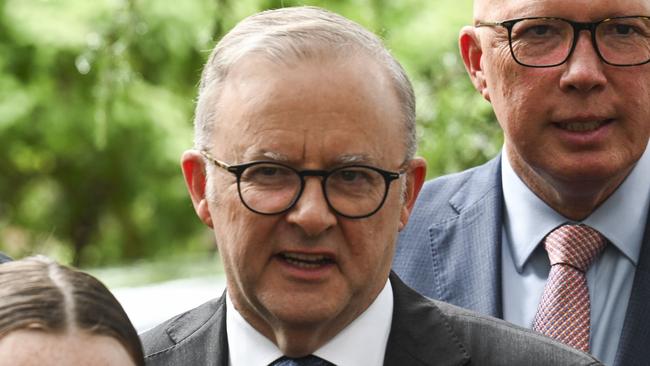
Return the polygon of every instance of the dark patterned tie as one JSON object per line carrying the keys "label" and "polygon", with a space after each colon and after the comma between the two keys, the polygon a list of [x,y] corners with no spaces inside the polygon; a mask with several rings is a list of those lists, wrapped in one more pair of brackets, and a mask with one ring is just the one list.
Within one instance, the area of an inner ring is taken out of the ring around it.
{"label": "dark patterned tie", "polygon": [[605,245],[605,239],[599,232],[586,225],[564,225],[551,232],[543,241],[550,260],[551,268],[549,275],[533,324],[533,329],[582,351],[589,352],[590,328],[590,302],[585,273],[594,260],[601,252]]}
{"label": "dark patterned tie", "polygon": [[335,365],[314,355],[310,355],[305,357],[299,358],[291,358],[284,356],[271,363],[269,366],[335,366]]}

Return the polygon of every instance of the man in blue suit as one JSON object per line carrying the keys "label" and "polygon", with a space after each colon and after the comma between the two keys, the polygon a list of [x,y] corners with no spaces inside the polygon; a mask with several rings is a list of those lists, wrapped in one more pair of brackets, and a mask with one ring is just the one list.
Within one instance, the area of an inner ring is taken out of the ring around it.
{"label": "man in blue suit", "polygon": [[423,188],[406,229],[401,234],[393,268],[407,284],[427,296],[496,316],[529,328],[540,315],[548,290],[570,288],[567,281],[547,284],[551,269],[545,238],[554,229],[570,224],[590,230],[603,239],[604,248],[580,275],[587,283],[587,348],[608,365],[648,365],[650,358],[650,313],[646,309],[650,293],[650,224],[648,220],[650,189],[650,63],[650,2],[643,0],[610,1],[606,0],[476,0],[474,4],[474,25],[462,28],[459,40],[462,57],[473,85],[492,106],[505,136],[502,154],[483,166],[428,182]]}

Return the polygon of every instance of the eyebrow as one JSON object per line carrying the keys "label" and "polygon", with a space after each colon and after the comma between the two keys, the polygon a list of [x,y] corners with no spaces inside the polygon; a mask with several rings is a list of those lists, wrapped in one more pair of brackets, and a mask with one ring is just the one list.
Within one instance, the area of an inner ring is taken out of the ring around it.
{"label": "eyebrow", "polygon": [[340,166],[349,165],[364,165],[376,167],[380,167],[385,164],[375,156],[367,154],[345,154],[347,155],[342,155],[331,161],[330,166],[336,167]]}
{"label": "eyebrow", "polygon": [[288,163],[290,160],[287,155],[272,151],[266,150],[259,150],[255,151],[249,152],[248,151],[243,154],[243,162],[255,161],[262,160],[270,160],[279,162]]}
{"label": "eyebrow", "polygon": [[371,158],[369,155],[365,154],[348,154],[340,156],[333,161],[337,164],[345,164],[366,163],[374,163],[375,159]]}
{"label": "eyebrow", "polygon": [[285,162],[286,163],[290,161],[290,159],[286,155],[279,153],[271,151],[266,151],[260,154],[266,158],[267,158],[271,159],[275,161]]}
{"label": "eyebrow", "polygon": [[[336,166],[350,164],[365,164],[370,165],[377,164],[377,159],[373,158],[367,154],[343,154],[327,162],[326,165],[332,166]],[[270,160],[290,165],[294,161],[287,155],[273,151],[265,150],[257,151],[248,154],[244,153],[244,161]]]}

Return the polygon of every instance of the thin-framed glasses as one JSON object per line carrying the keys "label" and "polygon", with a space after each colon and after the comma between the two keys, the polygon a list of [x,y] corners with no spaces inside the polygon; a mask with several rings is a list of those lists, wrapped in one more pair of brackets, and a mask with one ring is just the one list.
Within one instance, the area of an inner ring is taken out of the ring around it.
{"label": "thin-framed glasses", "polygon": [[516,62],[524,66],[533,67],[553,67],[565,63],[571,55],[575,48],[581,31],[585,30],[590,32],[593,46],[602,61],[612,66],[635,66],[650,63],[650,16],[622,16],[604,19],[596,22],[576,22],[562,18],[548,17],[534,17],[514,19],[498,22],[478,22],[475,27],[492,27],[499,26],[507,29],[511,55]]}
{"label": "thin-framed glasses", "polygon": [[271,161],[256,161],[235,165],[230,165],[213,158],[207,151],[201,151],[202,155],[218,167],[233,174],[236,178],[239,196],[243,205],[253,212],[264,215],[273,215],[282,213],[291,209],[299,199],[304,189],[306,177],[321,177],[321,184],[323,193],[328,206],[337,214],[344,217],[356,219],[368,217],[376,213],[382,206],[385,201],[392,181],[400,178],[404,171],[393,172],[362,164],[347,165],[328,170],[299,170],[284,164]]}

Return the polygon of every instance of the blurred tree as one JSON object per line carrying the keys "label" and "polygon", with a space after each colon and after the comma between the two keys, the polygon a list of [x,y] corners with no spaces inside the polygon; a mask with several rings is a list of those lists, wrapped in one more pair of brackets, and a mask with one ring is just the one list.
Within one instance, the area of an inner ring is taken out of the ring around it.
{"label": "blurred tree", "polygon": [[177,166],[178,157],[185,146],[191,146],[191,124],[193,89],[207,49],[211,46],[212,29],[201,25],[211,23],[215,10],[209,1],[182,2],[173,7],[161,6],[159,2],[111,1],[88,2],[67,0],[54,2],[38,1],[7,1],[2,8],[0,45],[3,56],[0,77],[1,92],[0,161],[0,190],[3,232],[15,233],[0,237],[1,243],[19,255],[34,250],[34,246],[57,244],[75,265],[136,258],[191,246],[191,236],[200,226],[192,217],[191,205],[186,199]]}
{"label": "blurred tree", "polygon": [[0,193],[0,249],[17,257],[34,252],[44,252],[75,264],[97,265],[154,256],[168,256],[187,251],[205,251],[214,248],[209,235],[195,218],[177,163],[181,152],[192,144],[192,112],[200,70],[215,41],[245,16],[264,9],[306,4],[321,6],[343,14],[381,35],[411,76],[417,94],[420,152],[430,163],[429,177],[475,165],[496,154],[501,144],[500,133],[489,108],[470,85],[455,46],[460,25],[471,22],[471,0],[405,0],[398,2],[383,0],[341,0],[301,1],[279,0],[204,0],[182,1],[160,0],[0,0]]}

